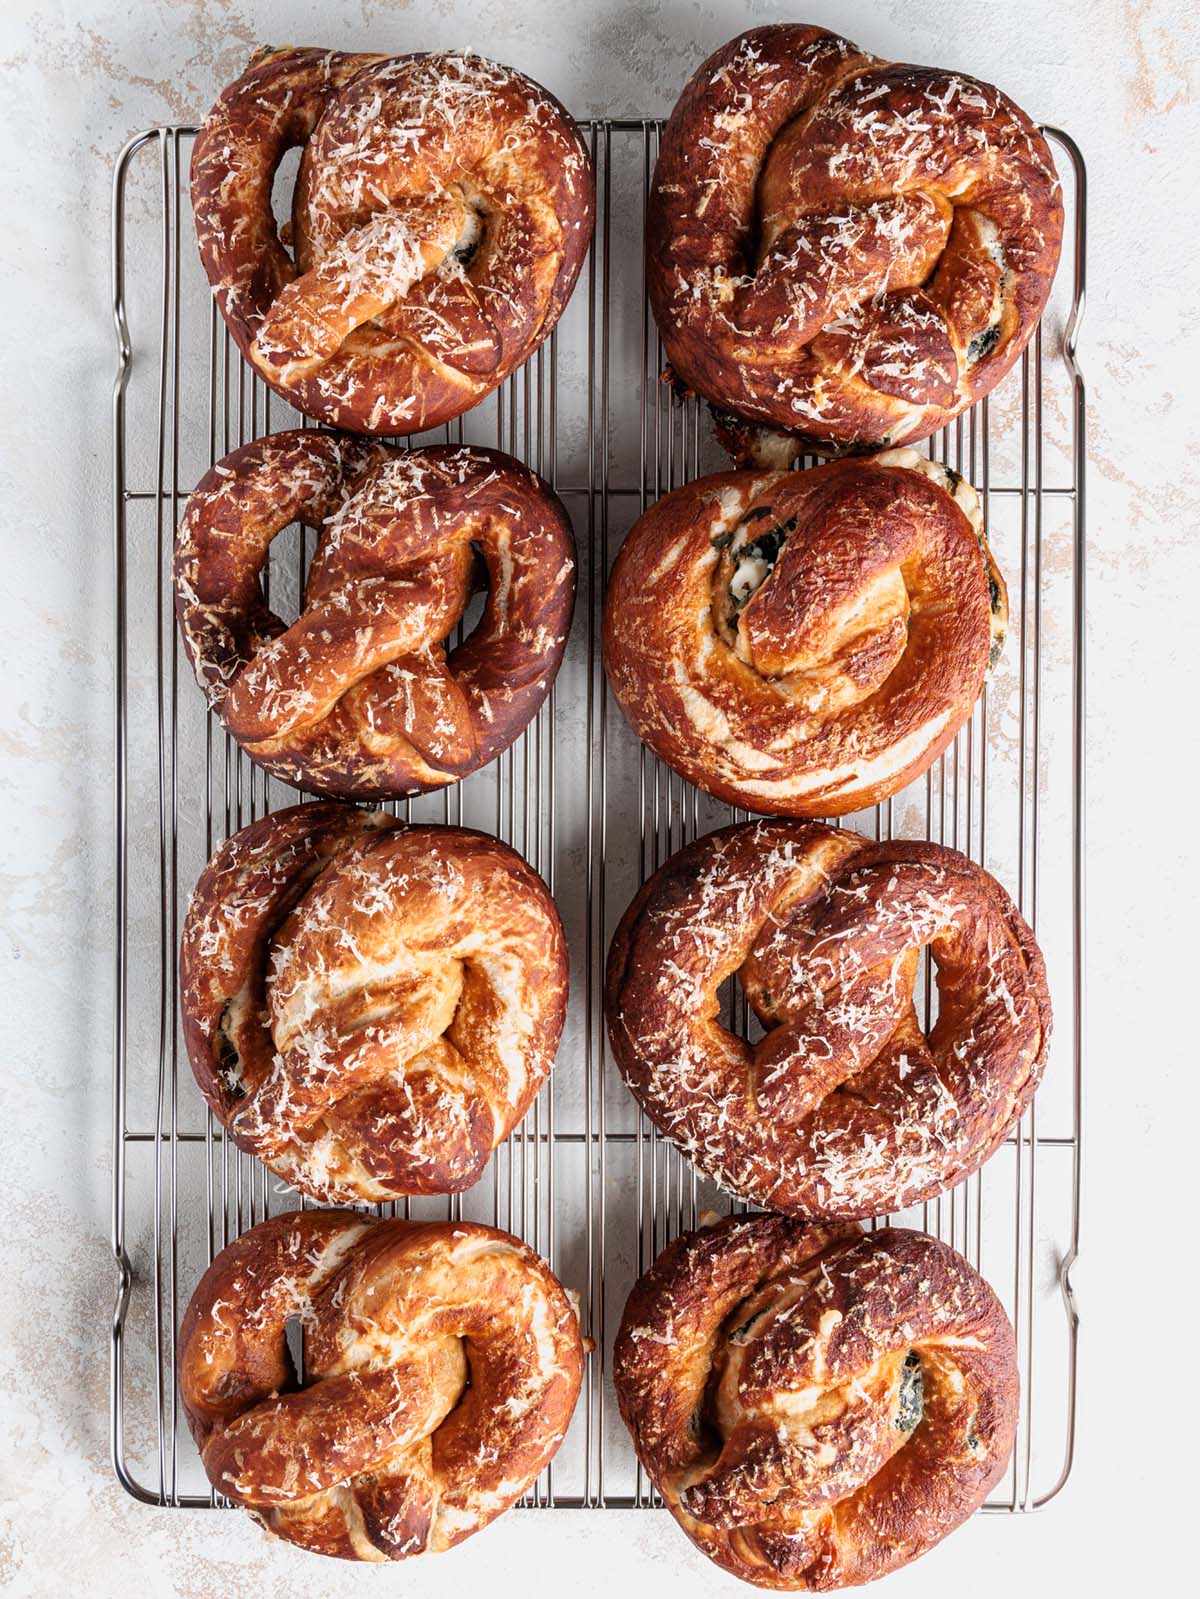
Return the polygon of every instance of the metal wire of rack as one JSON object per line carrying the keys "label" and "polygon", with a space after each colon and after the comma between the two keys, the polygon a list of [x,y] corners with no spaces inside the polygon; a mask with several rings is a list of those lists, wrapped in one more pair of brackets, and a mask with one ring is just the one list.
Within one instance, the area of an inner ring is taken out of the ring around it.
{"label": "metal wire of rack", "polygon": [[[607,1060],[601,998],[606,941],[638,883],[682,844],[739,814],[695,791],[639,744],[609,701],[599,655],[599,628],[606,571],[631,520],[660,494],[723,462],[695,400],[680,401],[657,379],[664,360],[645,301],[639,238],[661,125],[650,119],[585,121],[599,190],[595,241],[576,296],[548,343],[477,411],[421,442],[490,442],[520,457],[549,478],[571,511],[580,545],[580,593],[572,639],[559,682],[528,731],[495,763],[452,790],[393,806],[399,816],[480,826],[511,842],[542,872],[559,901],[572,951],[572,1011],[552,1079],[473,1191],[447,1200],[406,1202],[389,1212],[485,1220],[523,1235],[581,1295],[584,1328],[596,1340],[575,1420],[560,1453],[522,1502],[530,1506],[639,1507],[656,1503],[620,1424],[606,1374],[627,1288],[669,1240],[706,1210],[731,1207],[636,1110]],[[253,767],[209,715],[182,662],[171,609],[170,545],[191,484],[221,454],[259,434],[302,423],[244,365],[219,318],[192,249],[185,169],[195,129],[160,126],[134,136],[117,159],[113,187],[113,308],[118,348],[114,432],[116,909],[112,1233],[118,1280],[112,1327],[111,1454],[119,1481],[149,1505],[216,1506],[182,1421],[175,1388],[176,1333],[189,1293],[212,1255],[250,1224],[302,1202],[224,1135],[181,1064],[174,958],[187,895],[206,859],[228,833],[298,796]],[[1011,631],[1005,659],[955,744],[917,785],[846,823],[874,837],[925,836],[961,848],[1007,883],[1047,952],[1058,1025],[1039,1099],[986,1167],[951,1192],[900,1217],[958,1246],[1002,1294],[1018,1333],[1023,1392],[1013,1463],[986,1510],[1033,1511],[1056,1497],[1071,1471],[1075,1437],[1078,1318],[1070,1273],[1079,1248],[1084,984],[1084,752],[1085,388],[1075,352],[1085,287],[1086,171],[1073,140],[1048,127],[1065,176],[1069,243],[1047,315],[1023,361],[991,397],[929,442],[928,450],[976,483],[1010,591]],[[277,538],[265,578],[276,610],[298,605],[310,549],[303,528]],[[745,999],[729,996],[729,1024],[747,1026]]]}

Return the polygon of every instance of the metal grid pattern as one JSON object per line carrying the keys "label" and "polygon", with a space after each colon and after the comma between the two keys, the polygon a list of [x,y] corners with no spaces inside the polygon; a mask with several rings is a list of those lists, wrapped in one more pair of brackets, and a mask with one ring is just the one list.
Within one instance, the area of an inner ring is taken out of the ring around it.
{"label": "metal grid pattern", "polygon": [[[635,1109],[605,1053],[601,982],[608,937],[639,882],[681,844],[739,815],[692,789],[639,744],[609,700],[600,663],[599,633],[605,576],[628,525],[658,495],[723,462],[698,402],[677,400],[657,378],[664,360],[645,301],[639,242],[660,125],[640,120],[584,122],[598,176],[596,242],[572,304],[545,347],[477,411],[422,441],[490,443],[521,457],[551,480],[571,512],[579,543],[580,589],[573,636],[559,682],[533,724],[500,760],[454,789],[393,807],[400,816],[481,826],[512,843],[543,873],[559,901],[572,951],[572,1011],[552,1079],[475,1189],[461,1197],[386,1207],[396,1213],[481,1219],[520,1233],[581,1296],[584,1326],[596,1342],[570,1435],[524,1504],[622,1508],[655,1503],[617,1416],[608,1376],[611,1345],[629,1285],[671,1238],[706,1209],[730,1206]],[[194,128],[156,127],[133,137],[117,161],[113,192],[113,309],[119,351],[114,410],[116,916],[112,1245],[119,1273],[112,1331],[111,1441],[114,1470],[130,1494],[152,1505],[215,1506],[180,1414],[175,1382],[176,1334],[190,1291],[213,1254],[254,1221],[301,1202],[215,1125],[188,1073],[179,1030],[174,962],[189,890],[208,856],[231,831],[298,796],[254,768],[206,711],[179,649],[171,608],[170,547],[190,487],[213,460],[256,435],[302,423],[245,367],[219,319],[195,257],[186,179]],[[1024,359],[995,394],[927,445],[977,485],[1010,593],[1011,629],[1004,662],[951,750],[910,790],[844,823],[874,837],[925,836],[963,849],[1008,885],[1047,951],[1058,1025],[1039,1100],[981,1174],[902,1217],[962,1249],[1002,1294],[1018,1332],[1023,1394],[1014,1460],[987,1510],[1032,1511],[1055,1497],[1071,1471],[1078,1322],[1069,1274],[1079,1243],[1083,978],[1084,386],[1074,353],[1084,293],[1085,167],[1072,140],[1050,128],[1068,203],[1067,248],[1047,317]],[[312,538],[295,528],[276,540],[266,578],[276,610],[298,606]],[[729,994],[729,1023],[747,1027],[745,1000]],[[937,1000],[924,973],[926,1023]]]}

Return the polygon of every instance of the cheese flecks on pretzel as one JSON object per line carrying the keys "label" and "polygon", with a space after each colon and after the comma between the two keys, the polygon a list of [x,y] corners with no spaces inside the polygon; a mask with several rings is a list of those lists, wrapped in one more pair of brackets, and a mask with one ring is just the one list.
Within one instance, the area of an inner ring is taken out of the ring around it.
{"label": "cheese flecks on pretzel", "polygon": [[191,1068],[210,1107],[238,1144],[303,1192],[329,1203],[351,1203],[463,1191],[477,1181],[492,1151],[526,1113],[552,1064],[565,1019],[568,975],[565,941],[553,901],[539,876],[500,841],[462,828],[401,824],[384,814],[319,803],[282,810],[244,828],[221,846],[198,881],[181,940],[180,983],[183,1030]]}
{"label": "cheese flecks on pretzel", "polygon": [[832,463],[804,472],[733,472],[704,477],[663,497],[641,517],[623,543],[607,587],[603,659],[613,692],[638,734],[660,757],[697,785],[730,803],[758,811],[807,816],[841,815],[889,797],[927,769],[967,721],[1001,646],[1007,613],[1006,589],[987,549],[977,496],[961,476],[908,448]]}
{"label": "cheese flecks on pretzel", "polygon": [[[253,760],[280,780],[326,795],[360,799],[392,798],[444,787],[486,764],[514,740],[540,708],[562,661],[574,605],[574,539],[566,509],[541,479],[507,455],[471,446],[404,451],[344,436],[291,429],[235,450],[206,474],[190,497],[175,548],[176,611],[184,646],[209,703]],[[260,579],[273,537],[294,520],[320,530],[300,616],[289,627],[267,608]],[[478,584],[481,563],[488,595],[479,623],[456,649],[445,646]]]}
{"label": "cheese flecks on pretzel", "polygon": [[865,1236],[856,1225],[810,1226],[778,1216],[732,1217],[674,1240],[631,1292],[614,1350],[614,1384],[639,1458],[676,1519],[703,1553],[739,1578],[771,1590],[826,1591],[866,1583],[920,1556],[969,1517],[1003,1474],[1016,1430],[1018,1379],[1014,1333],[998,1297],[964,1259],[940,1240],[892,1227]]}
{"label": "cheese flecks on pretzel", "polygon": [[[590,161],[576,126],[553,96],[519,73],[469,53],[449,52],[391,57],[303,49],[261,51],[214,105],[196,141],[190,181],[200,254],[223,315],[240,349],[266,382],[298,409],[330,425],[373,434],[410,434],[440,425],[476,405],[537,348],[553,329],[570,295],[592,236],[594,186]],[[295,145],[302,149],[286,246],[272,211],[272,185],[280,160]]]}
{"label": "cheese flecks on pretzel", "polygon": [[[718,830],[675,854],[641,889],[618,926],[607,958],[606,1007],[611,1048],[625,1081],[648,1116],[701,1171],[728,1191],[770,1209],[801,1216],[853,1219],[889,1214],[942,1193],[983,1164],[1027,1106],[1040,1080],[1049,1045],[1051,1017],[1044,962],[1032,933],[1001,885],[960,852],[908,839],[873,843],[847,831],[811,822],[765,821]],[[766,1035],[755,1044],[734,1035],[722,1022],[721,987],[735,973]],[[936,967],[938,1016],[927,1038],[917,1016],[913,990],[923,951]]]}
{"label": "cheese flecks on pretzel", "polygon": [[845,449],[922,440],[993,388],[1022,352],[1044,310],[1058,262],[1063,224],[1061,190],[1047,144],[1032,122],[998,89],[958,73],[876,60],[842,38],[808,25],[780,24],[751,29],[708,58],[687,84],[663,134],[647,215],[647,289],[674,375],[724,413],[721,430],[735,455],[765,464],[784,433],[824,448]]}
{"label": "cheese flecks on pretzel", "polygon": [[[583,1351],[577,1315],[566,1292],[542,1260],[513,1236],[477,1223],[381,1221],[342,1212],[312,1211],[279,1215],[249,1230],[217,1256],[194,1292],[181,1327],[179,1354],[180,1390],[187,1417],[213,1488],[249,1511],[271,1532],[312,1552],[375,1563],[445,1550],[487,1525],[514,1502],[554,1455],[567,1428],[581,1386]],[[287,1323],[298,1318],[304,1333],[302,1378],[293,1369],[287,1346]]]}

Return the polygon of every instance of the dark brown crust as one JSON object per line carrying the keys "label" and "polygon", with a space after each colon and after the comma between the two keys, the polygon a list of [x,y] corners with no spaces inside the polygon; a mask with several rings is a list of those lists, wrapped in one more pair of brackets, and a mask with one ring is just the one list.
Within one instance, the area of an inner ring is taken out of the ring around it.
{"label": "dark brown crust", "polygon": [[552,1064],[566,1016],[568,968],[565,940],[553,901],[540,877],[508,845],[465,828],[399,824],[389,816],[331,804],[309,804],[275,813],[241,830],[220,847],[197,883],[182,934],[180,962],[181,1021],[191,1069],[208,1104],[236,1142],[302,1191],[328,1203],[351,1203],[462,1191],[476,1183],[492,1151],[526,1113]]}
{"label": "dark brown crust", "polygon": [[[708,1176],[742,1198],[798,1217],[855,1219],[890,1214],[943,1192],[982,1165],[1027,1106],[1043,1074],[1052,1021],[1044,962],[1032,933],[1000,884],[960,853],[928,843],[899,840],[879,844],[818,823],[767,821],[722,829],[680,850],[644,885],[623,917],[609,950],[605,1005],[612,1051],[626,1082],[649,1117]],[[719,989],[735,972],[768,1034],[752,1046],[721,1026]],[[912,992],[921,948],[936,961],[940,1015],[927,1040],[920,1029]]]}
{"label": "dark brown crust", "polygon": [[[577,127],[556,99],[523,75],[470,54],[353,55],[307,48],[262,51],[217,100],[195,143],[190,185],[201,257],[223,316],[242,352],[268,384],[297,409],[331,426],[378,435],[419,433],[462,415],[502,382],[552,331],[574,286],[593,231],[594,187],[590,161]],[[295,261],[281,242],[271,207],[272,182],[282,156],[296,145],[304,149],[291,217]],[[483,215],[482,241],[458,264],[447,248],[461,232],[454,220],[443,238],[437,208],[462,213],[464,205]],[[429,249],[410,289],[411,252],[425,241]],[[329,277],[341,251],[352,264],[341,276]],[[372,296],[345,314],[354,289]]]}
{"label": "dark brown crust", "polygon": [[995,87],[954,72],[878,61],[838,36],[807,25],[775,24],[746,31],[705,61],[684,89],[663,134],[648,210],[646,234],[647,286],[666,351],[679,379],[734,417],[768,430],[787,430],[805,444],[842,450],[923,439],[991,390],[1023,351],[1044,309],[1059,258],[1063,223],[1061,192],[1048,146],[1029,118]]}
{"label": "dark brown crust", "polygon": [[[575,601],[575,544],[567,512],[543,479],[501,452],[472,447],[399,450],[340,435],[293,429],[246,444],[209,469],[190,497],[175,546],[175,610],[186,653],[210,704],[252,759],[279,780],[335,798],[381,799],[422,793],[458,781],[506,749],[537,713],[561,665]],[[260,578],[273,537],[294,520],[320,531],[300,617],[289,627],[266,608]],[[462,615],[477,582],[475,548],[486,570],[488,598],[480,621],[461,645],[447,652],[445,641]]]}
{"label": "dark brown crust", "polygon": [[[343,1212],[311,1211],[279,1215],[251,1229],[218,1255],[195,1290],[181,1325],[178,1366],[182,1403],[210,1480],[219,1492],[250,1509],[270,1531],[311,1551],[348,1559],[379,1561],[452,1547],[506,1510],[555,1454],[570,1420],[582,1381],[583,1351],[576,1310],[546,1264],[519,1240],[494,1228],[471,1223],[382,1221]],[[304,1382],[298,1386],[287,1350],[287,1324],[298,1317],[304,1329]]]}
{"label": "dark brown crust", "polygon": [[[968,719],[984,682],[993,645],[989,558],[968,515],[948,490],[916,465],[915,451],[900,451],[877,459],[837,461],[805,472],[724,473],[701,478],[663,497],[640,517],[621,548],[607,587],[603,658],[613,692],[641,739],[687,779],[726,802],[756,811],[805,816],[843,815],[893,795],[928,768]],[[731,582],[730,542],[780,528],[785,537],[773,570],[735,617],[723,626]],[[977,515],[975,495],[960,481],[959,489]]]}
{"label": "dark brown crust", "polygon": [[[691,1539],[725,1570],[766,1589],[824,1591],[868,1582],[918,1557],[969,1517],[1003,1473],[1015,1432],[1018,1392],[1015,1339],[1005,1311],[988,1285],[953,1249],[926,1235],[890,1227],[865,1236],[856,1226],[812,1227],[777,1216],[733,1217],[676,1239],[634,1286],[614,1348],[614,1385],[642,1465]],[[912,1350],[920,1361],[924,1405],[917,1426],[901,1430],[901,1363]]]}

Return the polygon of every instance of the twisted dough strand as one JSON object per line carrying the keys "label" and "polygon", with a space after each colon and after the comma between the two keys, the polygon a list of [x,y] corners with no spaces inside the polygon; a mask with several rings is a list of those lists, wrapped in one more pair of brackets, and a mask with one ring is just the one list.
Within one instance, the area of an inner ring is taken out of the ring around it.
{"label": "twisted dough strand", "polygon": [[[592,233],[593,185],[590,163],[577,129],[555,98],[521,75],[470,53],[447,52],[394,58],[304,49],[262,51],[214,105],[195,144],[191,185],[201,257],[226,322],[243,353],[267,382],[299,410],[331,425],[374,434],[406,434],[433,428],[463,413],[495,388],[553,330],[574,285]],[[271,212],[271,189],[282,156],[298,144],[303,149],[286,244]]]}
{"label": "twisted dough strand", "polygon": [[[978,1167],[994,1150],[1036,1091],[1048,1051],[1051,1017],[1043,959],[1030,930],[999,883],[957,851],[904,839],[874,845],[852,833],[814,823],[764,822],[721,829],[678,852],[643,887],[623,917],[610,948],[605,988],[609,1033],[618,1068],[646,1113],[703,1172],[732,1193],[792,1215],[855,1219],[892,1213],[943,1192]],[[721,1026],[720,986],[735,973],[767,1035],[753,1045]],[[918,1023],[913,995],[918,958],[924,948],[937,965],[938,1017],[927,1039]]]}
{"label": "twisted dough strand", "polygon": [[542,881],[515,852],[496,840],[461,828],[400,825],[386,815],[314,803],[275,813],[238,832],[219,849],[197,885],[181,940],[180,977],[184,1034],[192,1069],[209,1105],[237,1142],[302,1191],[327,1202],[349,1203],[464,1190],[476,1182],[492,1151],[526,1112],[552,1064],[566,1012],[567,957],[558,914]]}
{"label": "twisted dough strand", "polygon": [[1063,226],[1061,192],[1048,147],[1030,120],[999,90],[958,73],[878,61],[836,35],[805,25],[777,24],[745,32],[709,58],[688,83],[663,134],[647,218],[646,283],[674,374],[728,413],[725,436],[736,454],[767,463],[773,428],[820,446],[842,448],[913,442],[932,433],[993,387],[1021,354],[1043,310],[1057,266]]}
{"label": "twisted dough strand", "polygon": [[676,1239],[634,1286],[614,1347],[614,1384],[640,1460],[683,1529],[708,1556],[738,1577],[766,1588],[819,1592],[870,1581],[924,1553],[971,1514],[1001,1475],[1011,1449],[1017,1410],[1016,1348],[1011,1325],[992,1290],[953,1249],[924,1235],[890,1227],[865,1236],[856,1226],[813,1227],[778,1216],[731,1217]]}
{"label": "twisted dough strand", "polygon": [[[574,541],[566,511],[542,479],[500,452],[466,447],[401,451],[343,436],[293,430],[255,441],[231,453],[206,474],[190,497],[175,549],[176,611],[184,646],[210,703],[253,760],[283,781],[336,797],[368,799],[420,793],[456,781],[491,760],[512,742],[538,710],[562,661],[574,602]],[[299,618],[288,627],[264,602],[260,578],[273,537],[295,519],[321,530]],[[487,578],[487,598],[480,621],[461,644],[448,652],[444,642],[461,618],[477,585],[476,548]]]}
{"label": "twisted dough strand", "polygon": [[[183,1405],[211,1483],[280,1537],[321,1554],[375,1562],[450,1548],[487,1524],[514,1502],[554,1454],[569,1422],[579,1390],[583,1355],[577,1313],[557,1279],[534,1253],[507,1233],[472,1223],[381,1221],[344,1213],[311,1211],[277,1216],[254,1227],[218,1255],[196,1288],[180,1329],[179,1366]],[[287,1350],[287,1324],[297,1317],[304,1330],[304,1377],[297,1382]]]}

